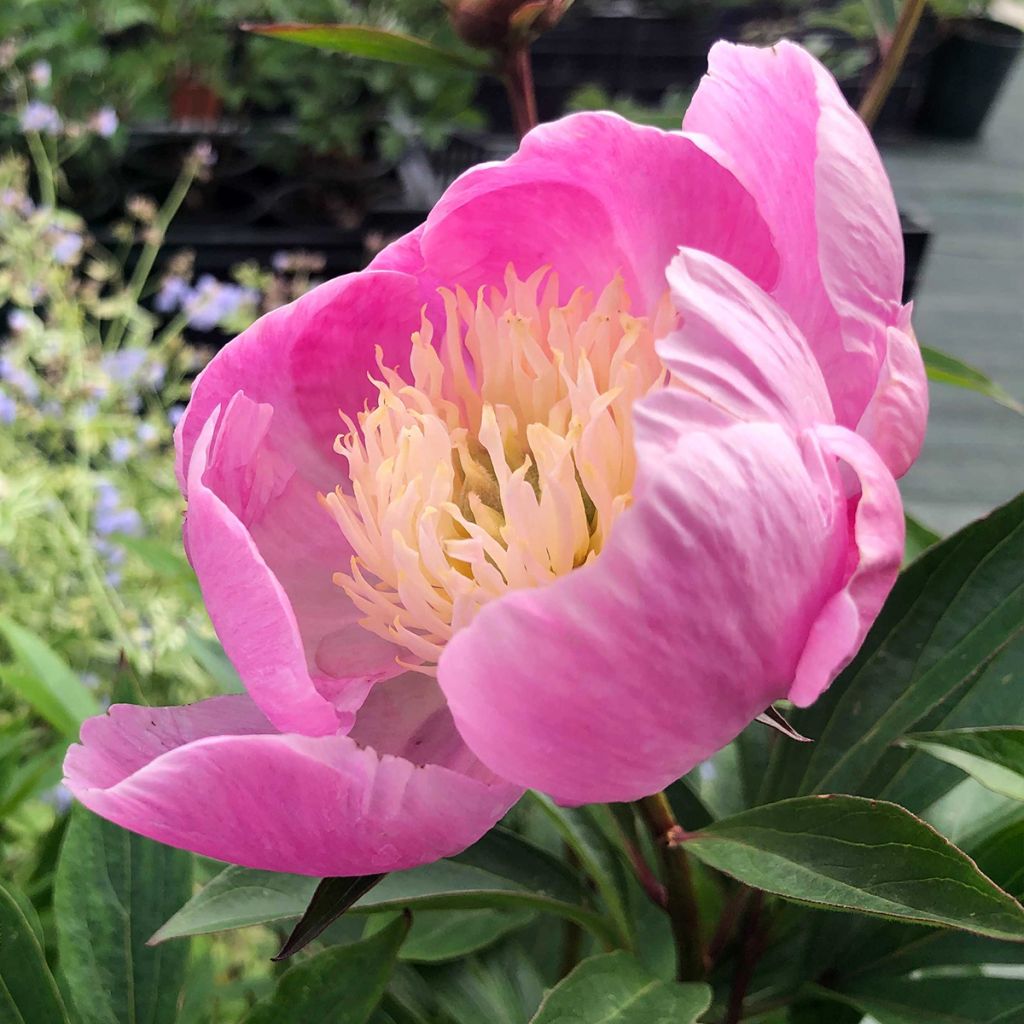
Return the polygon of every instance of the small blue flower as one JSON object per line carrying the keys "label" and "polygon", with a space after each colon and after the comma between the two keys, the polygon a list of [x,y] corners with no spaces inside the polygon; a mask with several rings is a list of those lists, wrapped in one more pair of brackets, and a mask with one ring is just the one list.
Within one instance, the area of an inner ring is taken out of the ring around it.
{"label": "small blue flower", "polygon": [[33,320],[25,310],[15,308],[8,313],[8,326],[13,333],[20,333],[29,329]]}
{"label": "small blue flower", "polygon": [[63,814],[67,812],[73,803],[73,796],[70,790],[61,782],[52,787],[41,794],[41,799],[46,803],[52,806],[59,814]]}
{"label": "small blue flower", "polygon": [[20,116],[20,124],[23,131],[52,135],[58,135],[63,127],[63,122],[58,112],[53,106],[37,100],[31,100],[23,109]]}
{"label": "small blue flower", "polygon": [[180,276],[171,276],[164,279],[160,288],[154,300],[154,306],[159,313],[170,313],[184,305],[192,297],[192,290],[188,282]]}
{"label": "small blue flower", "polygon": [[52,69],[50,63],[45,60],[39,60],[33,63],[28,73],[29,80],[38,88],[45,89],[50,85],[52,78]]}
{"label": "small blue flower", "polygon": [[89,125],[101,138],[111,138],[118,129],[119,121],[116,111],[110,107],[103,107],[94,114],[90,120]]}
{"label": "small blue flower", "polygon": [[3,355],[0,359],[0,380],[6,381],[12,388],[21,393],[24,398],[30,402],[35,402],[39,396],[39,387],[33,375],[21,367],[17,366],[9,357]]}
{"label": "small blue flower", "polygon": [[117,438],[110,443],[109,452],[111,460],[116,464],[123,464],[131,457],[134,452],[134,446],[130,439],[124,438]]}
{"label": "small blue flower", "polygon": [[79,234],[69,231],[59,231],[51,247],[51,254],[57,263],[64,266],[72,264],[77,261],[83,246],[83,239]]}
{"label": "small blue flower", "polygon": [[172,427],[176,427],[185,413],[185,406],[179,404],[173,406],[168,410],[167,415],[168,421]]}
{"label": "small blue flower", "polygon": [[157,440],[159,436],[159,432],[155,425],[144,421],[138,428],[136,436],[139,442],[145,445],[151,444]]}
{"label": "small blue flower", "polygon": [[147,355],[143,349],[121,349],[106,354],[102,357],[100,365],[104,372],[114,381],[121,384],[127,384],[137,380],[146,363]]}
{"label": "small blue flower", "polygon": [[125,553],[123,548],[109,541],[102,537],[96,537],[93,541],[94,548],[102,560],[110,567],[115,568],[120,566],[123,562],[125,557]]}
{"label": "small blue flower", "polygon": [[0,388],[0,424],[9,425],[14,422],[17,416],[17,406],[14,400]]}

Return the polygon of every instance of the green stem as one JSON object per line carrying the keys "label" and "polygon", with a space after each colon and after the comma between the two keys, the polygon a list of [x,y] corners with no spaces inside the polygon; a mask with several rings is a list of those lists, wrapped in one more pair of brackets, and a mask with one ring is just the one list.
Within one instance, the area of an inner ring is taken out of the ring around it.
{"label": "green stem", "polygon": [[56,196],[53,167],[47,153],[46,148],[39,134],[35,132],[27,132],[26,137],[39,187],[40,201],[43,206],[50,209],[54,209],[56,205]]}
{"label": "green stem", "polygon": [[[148,281],[156,259],[163,246],[166,231],[176,215],[195,178],[196,170],[192,161],[188,159],[182,169],[152,228],[154,236],[145,243],[127,286],[130,299],[129,305],[131,309],[137,308],[139,300]],[[107,348],[117,348],[121,343],[129,321],[128,315],[123,315],[112,323],[107,340]]]}
{"label": "green stem", "polygon": [[906,57],[910,45],[928,0],[904,0],[891,42],[885,51],[881,63],[870,84],[860,104],[858,112],[866,125],[870,128],[874,125],[888,96]]}
{"label": "green stem", "polygon": [[704,959],[699,928],[699,912],[690,868],[686,854],[675,838],[681,831],[667,796],[662,792],[641,799],[637,805],[648,826],[652,838],[661,856],[667,899],[666,909],[670,919],[677,957],[677,977],[679,981],[701,980],[705,973]]}

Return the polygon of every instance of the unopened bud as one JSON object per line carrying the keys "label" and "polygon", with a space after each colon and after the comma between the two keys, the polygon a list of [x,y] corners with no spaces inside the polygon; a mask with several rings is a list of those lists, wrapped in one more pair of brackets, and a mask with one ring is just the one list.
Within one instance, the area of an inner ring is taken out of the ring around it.
{"label": "unopened bud", "polygon": [[574,0],[445,0],[450,20],[458,36],[473,47],[492,49],[503,49],[527,44],[544,32],[556,26]]}

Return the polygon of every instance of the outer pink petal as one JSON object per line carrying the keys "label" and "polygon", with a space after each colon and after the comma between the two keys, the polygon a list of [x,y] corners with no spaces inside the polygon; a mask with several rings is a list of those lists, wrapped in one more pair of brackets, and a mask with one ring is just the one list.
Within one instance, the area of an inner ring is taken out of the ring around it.
{"label": "outer pink petal", "polygon": [[328,281],[291,304],[267,314],[223,349],[197,378],[188,408],[176,431],[179,482],[185,490],[192,450],[214,407],[223,406],[240,390],[255,402],[270,404],[274,410],[271,439],[306,479],[321,490],[331,490],[344,474],[344,463],[333,452],[333,442],[340,428],[339,408],[351,413],[376,394],[366,375],[376,369],[375,346],[382,346],[389,365],[402,365],[407,357],[411,333],[419,327],[422,298],[418,280],[407,273],[377,269]]}
{"label": "outer pink petal", "polygon": [[747,191],[692,138],[636,125],[610,113],[578,114],[531,130],[515,155],[503,162],[482,165],[467,172],[450,187],[429,216],[420,244],[426,264],[440,281],[469,288],[500,282],[510,261],[521,275],[547,265],[557,270],[566,292],[582,285],[599,292],[620,271],[635,304],[648,308],[664,294],[664,269],[678,246],[687,245],[720,255],[767,288],[774,283],[778,264],[765,223]]}
{"label": "outer pink petal", "polygon": [[162,842],[249,867],[319,876],[346,876],[405,869],[459,852],[494,825],[521,792],[481,772],[477,778],[438,764],[419,766],[401,757],[377,752],[343,736],[313,738],[277,733],[245,696],[221,697],[183,708],[149,708],[121,705],[82,726],[82,744],[71,747],[65,762],[66,784],[83,804],[111,821]]}
{"label": "outer pink petal", "polygon": [[814,624],[796,672],[789,698],[800,707],[812,704],[856,653],[896,580],[904,552],[905,523],[900,495],[895,480],[875,450],[860,436],[841,427],[823,425],[814,431],[824,450],[852,468],[860,482],[860,493],[851,503],[853,520],[848,575],[841,588],[824,607]]}
{"label": "outer pink petal", "polygon": [[331,572],[346,565],[352,553],[334,523],[319,505],[315,490],[276,448],[271,427],[277,411],[238,394],[208,419],[189,464],[189,504],[185,526],[185,544],[214,627],[251,696],[278,729],[314,735],[332,734],[351,725],[352,717],[373,681],[396,673],[393,650],[357,625],[357,610],[331,580]]}
{"label": "outer pink petal", "polygon": [[789,691],[811,626],[844,577],[847,529],[841,485],[833,460],[826,460],[809,435],[803,449],[782,427],[772,424],[739,424],[728,429],[684,435],[675,450],[644,469],[634,506],[620,517],[599,559],[544,588],[515,591],[489,605],[447,644],[437,676],[464,740],[483,762],[505,778],[552,793],[567,803],[632,800],[661,788],[734,738],[763,708]]}
{"label": "outer pink petal", "polygon": [[888,346],[885,359],[879,374],[878,386],[857,427],[857,432],[872,444],[894,476],[901,477],[915,461],[923,445],[928,414],[929,399],[926,373],[920,349],[909,323],[909,312],[905,329],[890,327],[887,333]]}
{"label": "outer pink petal", "polygon": [[808,339],[821,364],[840,424],[855,428],[874,391],[878,370],[886,350],[886,330],[898,319],[903,269],[903,254],[899,220],[891,188],[870,134],[842,97],[832,76],[804,50],[784,41],[767,50],[717,43],[709,56],[709,72],[698,89],[684,121],[686,129],[706,133],[725,162],[753,194],[770,225],[781,260],[780,278],[773,292]]}

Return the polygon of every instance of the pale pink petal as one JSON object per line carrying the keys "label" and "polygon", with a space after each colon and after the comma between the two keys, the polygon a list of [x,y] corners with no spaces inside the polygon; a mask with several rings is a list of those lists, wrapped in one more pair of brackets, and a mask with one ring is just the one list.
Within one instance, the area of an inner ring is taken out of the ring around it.
{"label": "pale pink petal", "polygon": [[185,525],[185,547],[197,575],[214,628],[249,693],[278,729],[316,735],[331,734],[347,726],[373,681],[397,673],[393,649],[358,626],[356,608],[331,579],[333,571],[347,567],[352,551],[331,518],[320,506],[315,491],[276,447],[271,427],[277,410],[238,394],[209,418],[189,465],[189,502]]}
{"label": "pale pink petal", "polygon": [[920,349],[909,323],[908,314],[906,328],[890,327],[887,333],[888,348],[879,376],[878,386],[857,427],[857,432],[873,446],[895,477],[901,477],[915,461],[922,447],[927,423],[929,399],[926,373]]}
{"label": "pale pink petal", "polygon": [[892,190],[869,132],[844,100],[832,76],[803,49],[783,41],[767,50],[718,42],[711,51],[708,69],[683,121],[686,129],[703,133],[711,140],[713,150],[753,194],[770,226],[782,265],[774,293],[808,340],[820,362],[840,424],[854,428],[871,398],[886,347],[886,331],[899,317],[903,264],[901,232]]}
{"label": "pale pink petal", "polygon": [[548,265],[559,274],[565,294],[581,285],[599,293],[617,273],[622,273],[636,311],[647,312],[665,293],[664,269],[678,246],[685,245],[716,253],[768,288],[777,276],[777,258],[763,220],[747,191],[692,138],[633,124],[609,113],[576,114],[532,130],[508,161],[482,165],[467,172],[450,187],[429,216],[420,244],[430,274],[447,284],[461,284],[472,292],[479,286],[500,283],[510,262],[521,276]]}
{"label": "pale pink petal", "polygon": [[599,559],[544,588],[514,591],[483,608],[471,624],[451,638],[440,660],[438,678],[463,739],[485,764],[504,778],[552,793],[567,803],[631,800],[662,788],[735,737],[765,706],[788,693],[812,623],[843,580],[848,527],[838,469],[807,434],[799,444],[781,425],[740,424],[726,429],[684,435],[675,450],[642,469],[634,504],[617,522]]}
{"label": "pale pink petal", "polygon": [[895,480],[875,450],[860,436],[842,427],[822,426],[815,429],[815,435],[826,452],[841,460],[853,470],[859,482],[860,491],[851,501],[852,524],[847,576],[841,588],[823,608],[812,628],[788,697],[800,707],[814,702],[856,653],[896,580],[904,550],[905,523],[900,495]]}
{"label": "pale pink petal", "polygon": [[272,440],[311,485],[330,491],[344,476],[344,461],[333,453],[333,443],[341,427],[338,409],[354,414],[377,395],[367,376],[376,370],[375,346],[382,346],[388,365],[405,365],[411,333],[419,327],[422,298],[419,280],[407,274],[384,270],[349,275],[327,282],[287,306],[267,314],[223,349],[197,378],[187,410],[176,430],[177,468],[181,489],[186,490],[189,459],[200,432],[215,406],[224,406],[240,390],[252,401],[273,406]]}
{"label": "pale pink petal", "polygon": [[784,423],[794,434],[813,424],[835,421],[821,369],[801,332],[775,300],[735,268],[712,255],[692,250],[682,250],[670,264],[667,276],[680,323],[675,332],[657,342],[657,352],[676,380],[739,420]]}
{"label": "pale pink petal", "polygon": [[81,745],[72,746],[65,762],[66,785],[84,805],[109,820],[161,842],[248,867],[316,876],[348,876],[405,869],[459,852],[490,828],[517,798],[520,791],[479,770],[475,778],[441,763],[421,764],[366,748],[344,735],[314,738],[277,733],[245,696],[231,696],[180,708],[150,708],[120,705],[83,725]]}

